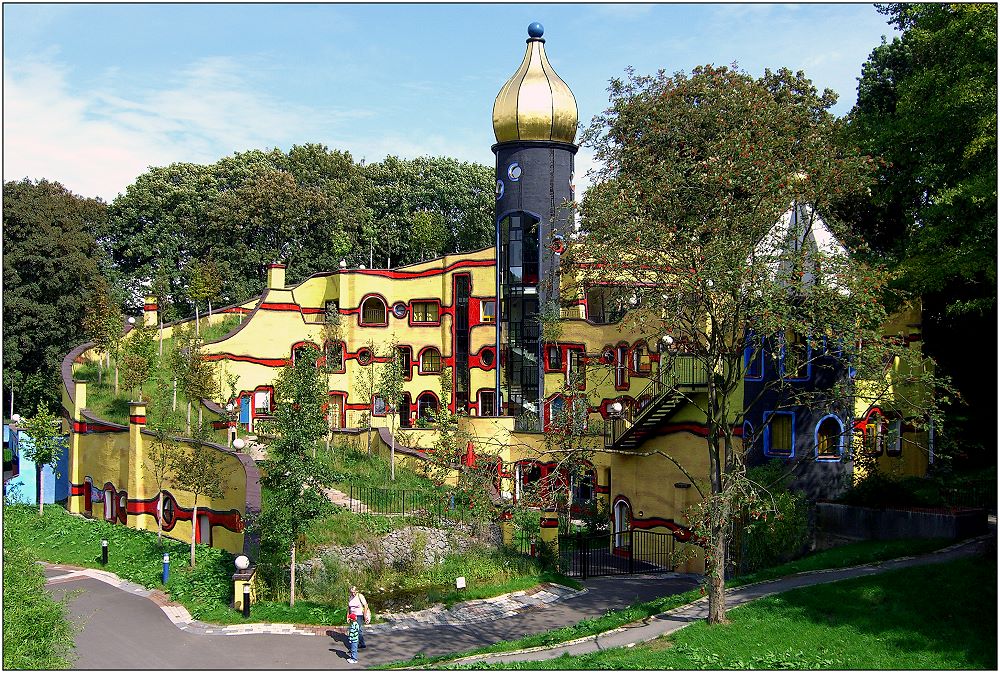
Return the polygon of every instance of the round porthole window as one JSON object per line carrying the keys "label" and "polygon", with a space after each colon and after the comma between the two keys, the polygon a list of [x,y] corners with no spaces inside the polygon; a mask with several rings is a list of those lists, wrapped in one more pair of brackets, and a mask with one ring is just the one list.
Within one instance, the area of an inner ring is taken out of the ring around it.
{"label": "round porthole window", "polygon": [[501,199],[504,193],[504,184],[502,180],[498,179],[496,183],[496,198],[497,200]]}
{"label": "round porthole window", "polygon": [[357,358],[358,362],[362,365],[368,365],[372,360],[372,355],[371,351],[367,348],[363,348],[357,352]]}
{"label": "round porthole window", "polygon": [[510,180],[515,182],[519,180],[522,174],[522,169],[518,162],[514,162],[509,165],[507,172],[508,177]]}
{"label": "round porthole window", "polygon": [[482,352],[481,357],[481,361],[484,366],[488,367],[492,366],[495,360],[495,356],[492,349],[487,349]]}
{"label": "round porthole window", "polygon": [[393,305],[392,309],[392,313],[396,318],[401,319],[405,317],[407,313],[407,308],[405,304],[401,302],[398,302]]}

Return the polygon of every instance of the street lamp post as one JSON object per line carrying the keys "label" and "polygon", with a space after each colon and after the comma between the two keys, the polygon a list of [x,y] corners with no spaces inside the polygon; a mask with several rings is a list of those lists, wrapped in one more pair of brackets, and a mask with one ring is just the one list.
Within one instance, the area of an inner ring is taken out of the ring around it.
{"label": "street lamp post", "polygon": [[237,426],[232,415],[235,408],[233,402],[228,402],[225,407],[227,414],[227,444],[229,447],[233,447],[237,432]]}

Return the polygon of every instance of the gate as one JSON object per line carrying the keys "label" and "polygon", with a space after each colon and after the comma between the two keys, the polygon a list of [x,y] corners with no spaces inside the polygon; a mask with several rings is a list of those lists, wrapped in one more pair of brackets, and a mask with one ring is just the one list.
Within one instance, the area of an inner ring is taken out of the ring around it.
{"label": "gate", "polygon": [[616,533],[561,535],[559,539],[560,569],[566,575],[583,579],[590,577],[631,574],[639,574],[672,571],[676,563],[675,550],[675,539],[673,533],[633,529]]}

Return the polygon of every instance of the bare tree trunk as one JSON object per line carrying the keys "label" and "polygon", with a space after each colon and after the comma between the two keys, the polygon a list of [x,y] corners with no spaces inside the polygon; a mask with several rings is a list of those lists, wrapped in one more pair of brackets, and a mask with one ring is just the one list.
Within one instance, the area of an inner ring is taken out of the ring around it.
{"label": "bare tree trunk", "polygon": [[213,316],[212,304],[211,299],[209,299],[208,302],[208,316],[211,320],[212,314]]}
{"label": "bare tree trunk", "polygon": [[727,623],[725,599],[725,581],[724,577],[726,553],[726,538],[723,529],[717,528],[712,532],[713,538],[707,551],[708,555],[706,559],[709,583],[709,609],[708,624],[723,624]]}
{"label": "bare tree trunk", "polygon": [[198,512],[197,500],[197,496],[195,496],[195,501],[192,516],[192,527],[190,547],[190,567],[195,568],[195,562],[196,534],[198,525],[198,520],[197,516]]}
{"label": "bare tree trunk", "polygon": [[162,317],[159,321],[159,354],[162,358],[163,350],[163,324]]}
{"label": "bare tree trunk", "polygon": [[295,600],[295,586],[296,564],[296,546],[294,540],[291,546],[291,561],[290,584],[290,607],[294,608]]}
{"label": "bare tree trunk", "polygon": [[195,301],[196,321],[196,336],[200,337],[200,325],[199,310],[196,302]]}
{"label": "bare tree trunk", "polygon": [[394,434],[392,431],[392,423],[390,420],[390,467],[391,481],[395,481],[395,457]]}
{"label": "bare tree trunk", "polygon": [[199,429],[203,423],[203,408],[204,406],[199,399],[198,406],[198,419]]}
{"label": "bare tree trunk", "polygon": [[190,435],[191,431],[191,411],[192,405],[189,399],[187,403],[186,429],[187,434]]}
{"label": "bare tree trunk", "polygon": [[173,390],[172,407],[172,411],[176,411],[177,403],[177,380],[175,377],[173,380]]}
{"label": "bare tree trunk", "polygon": [[114,390],[116,396],[119,392],[119,369],[117,356],[115,360],[114,379]]}
{"label": "bare tree trunk", "polygon": [[44,494],[44,488],[43,465],[36,463],[37,487],[39,510],[39,516],[43,516]]}
{"label": "bare tree trunk", "polygon": [[162,529],[163,507],[164,502],[163,491],[161,487],[159,495],[158,514],[157,518],[158,526],[158,544],[162,547]]}

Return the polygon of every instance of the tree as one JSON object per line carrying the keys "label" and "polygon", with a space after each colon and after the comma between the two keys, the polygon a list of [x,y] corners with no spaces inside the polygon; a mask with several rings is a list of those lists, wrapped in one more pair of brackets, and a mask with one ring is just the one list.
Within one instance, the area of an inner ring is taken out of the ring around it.
{"label": "tree", "polygon": [[44,481],[41,474],[45,465],[49,466],[54,470],[58,461],[64,450],[65,444],[61,431],[61,423],[44,405],[40,405],[33,417],[23,420],[21,426],[23,430],[31,439],[31,443],[25,442],[22,446],[22,450],[25,456],[36,464],[37,474],[39,515],[43,515],[44,493]]}
{"label": "tree", "polygon": [[323,466],[313,457],[316,444],[328,431],[323,409],[327,395],[325,373],[315,365],[320,353],[311,347],[298,352],[294,364],[285,367],[275,381],[275,396],[277,405],[274,416],[275,438],[268,447],[267,458],[262,465],[262,485],[270,491],[259,519],[262,551],[273,557],[279,555],[281,550],[290,550],[291,572],[290,605],[295,606],[295,568],[296,548],[309,522],[326,511],[331,506],[324,490],[330,485],[330,478]]}
{"label": "tree", "polygon": [[195,309],[195,320],[196,334],[200,334],[200,322],[198,308],[200,302],[207,302],[210,318],[212,309],[212,299],[219,296],[222,283],[221,273],[215,262],[210,259],[196,260],[191,264],[189,271],[188,292]]}
{"label": "tree", "polygon": [[390,475],[391,481],[395,481],[395,422],[404,390],[404,376],[398,343],[394,337],[391,343],[387,345],[383,363],[379,370],[378,391],[390,420]]}
{"label": "tree", "polygon": [[[373,341],[370,338],[364,348],[370,353],[371,363],[356,370],[354,388],[366,404],[372,404],[375,396],[378,392],[378,378],[375,367],[375,357],[376,349]],[[367,407],[361,414],[359,419],[359,427],[364,428],[366,432],[368,453],[371,453],[371,430],[372,426],[371,407]]]}
{"label": "tree", "polygon": [[[97,351],[105,356],[108,368],[113,355],[115,363],[115,394],[118,394],[118,360],[125,319],[118,296],[104,276],[97,276],[92,282],[92,290],[84,313],[83,324],[87,334],[94,343]],[[99,382],[101,375],[102,367],[99,363]]]}
{"label": "tree", "polygon": [[[782,69],[757,79],[732,68],[705,66],[686,74],[635,76],[610,82],[610,108],[595,118],[585,135],[603,166],[581,205],[582,242],[564,257],[582,284],[606,280],[610,269],[632,307],[622,326],[658,343],[666,336],[676,352],[660,364],[671,373],[670,362],[682,357],[692,375],[702,371],[705,393],[684,393],[684,399],[705,414],[709,471],[707,482],[687,470],[681,457],[657,451],[690,476],[704,498],[702,507],[688,516],[705,549],[711,623],[725,622],[724,570],[734,513],[761,495],[745,477],[749,450],[732,435],[754,401],[740,394],[745,372],[745,350],[777,352],[784,334],[805,335],[833,373],[855,368],[858,380],[886,381],[885,357],[913,360],[917,354],[896,341],[883,341],[885,272],[856,260],[834,241],[815,245],[813,235],[823,225],[816,217],[834,199],[863,189],[871,162],[852,148],[836,144],[836,123],[828,111],[836,97],[829,89],[820,94],[802,74]],[[778,376],[771,390],[787,405],[846,405],[853,394],[852,380],[840,374],[836,385],[811,392],[788,388]],[[913,387],[927,372],[916,364],[902,376]],[[822,336],[845,342],[840,350],[820,348]],[[911,413],[925,418],[929,410],[924,403]],[[879,395],[873,384],[865,394]]]}
{"label": "tree", "polygon": [[141,468],[155,483],[158,493],[157,517],[158,531],[158,541],[162,546],[162,519],[164,490],[174,465],[177,447],[174,436],[178,431],[167,400],[168,393],[165,381],[158,381],[155,394],[149,408],[150,420],[147,427],[154,434],[147,446],[144,462]]}
{"label": "tree", "polygon": [[163,265],[157,265],[151,285],[150,291],[157,301],[158,335],[159,346],[158,347],[158,353],[162,358],[163,352],[163,326],[166,316],[168,322],[173,313],[173,305],[171,299],[170,277]]}
{"label": "tree", "polygon": [[203,418],[203,399],[214,399],[219,392],[219,384],[212,364],[206,360],[202,352],[203,340],[189,327],[179,327],[174,330],[173,348],[169,358],[169,367],[187,402],[187,432],[191,431],[191,410],[193,402],[198,404],[198,424],[201,425]]}
{"label": "tree", "polygon": [[83,198],[70,192],[57,182],[24,180],[5,182],[3,188],[3,378],[6,407],[11,407],[16,391],[24,409],[36,408],[40,401],[53,410],[58,406],[59,375],[62,357],[85,338],[79,319],[87,305],[88,289],[101,270],[102,258],[93,234],[107,217],[107,206],[99,200]]}
{"label": "tree", "polygon": [[149,379],[154,369],[156,357],[156,344],[154,334],[154,328],[141,324],[136,324],[129,333],[123,344],[122,364],[124,369],[124,382],[126,390],[136,392],[136,400],[142,400],[142,387]]}
{"label": "tree", "polygon": [[[856,105],[848,116],[848,137],[881,162],[870,194],[841,205],[845,214],[853,220],[855,233],[870,247],[872,256],[885,259],[899,272],[893,284],[922,296],[925,318],[923,334],[927,350],[954,380],[962,399],[978,401],[970,407],[956,403],[949,410],[948,433],[966,445],[980,445],[981,461],[996,463],[983,438],[993,433],[996,386],[982,376],[982,357],[970,358],[967,353],[995,354],[996,335],[997,127],[997,8],[995,4],[891,4],[877,6],[903,34],[875,48],[862,68]],[[957,340],[967,347],[954,349]]]}
{"label": "tree", "polygon": [[[480,164],[464,162],[442,157],[425,157],[409,160],[389,156],[384,161],[365,165],[366,174],[373,184],[366,200],[373,212],[371,223],[363,227],[359,245],[350,261],[367,264],[369,244],[374,247],[376,264],[388,257],[396,266],[421,261],[426,253],[436,254],[481,248],[492,244],[494,233],[493,221],[495,176],[493,168]],[[428,238],[432,231],[440,239]]]}
{"label": "tree", "polygon": [[199,498],[221,498],[225,496],[229,470],[225,468],[224,452],[206,444],[209,433],[208,429],[200,425],[196,429],[194,442],[186,444],[185,450],[178,450],[172,458],[171,465],[177,487],[194,495],[192,517],[192,527],[190,543],[190,564],[192,568],[196,566],[195,555],[196,535],[198,524],[198,508]]}

